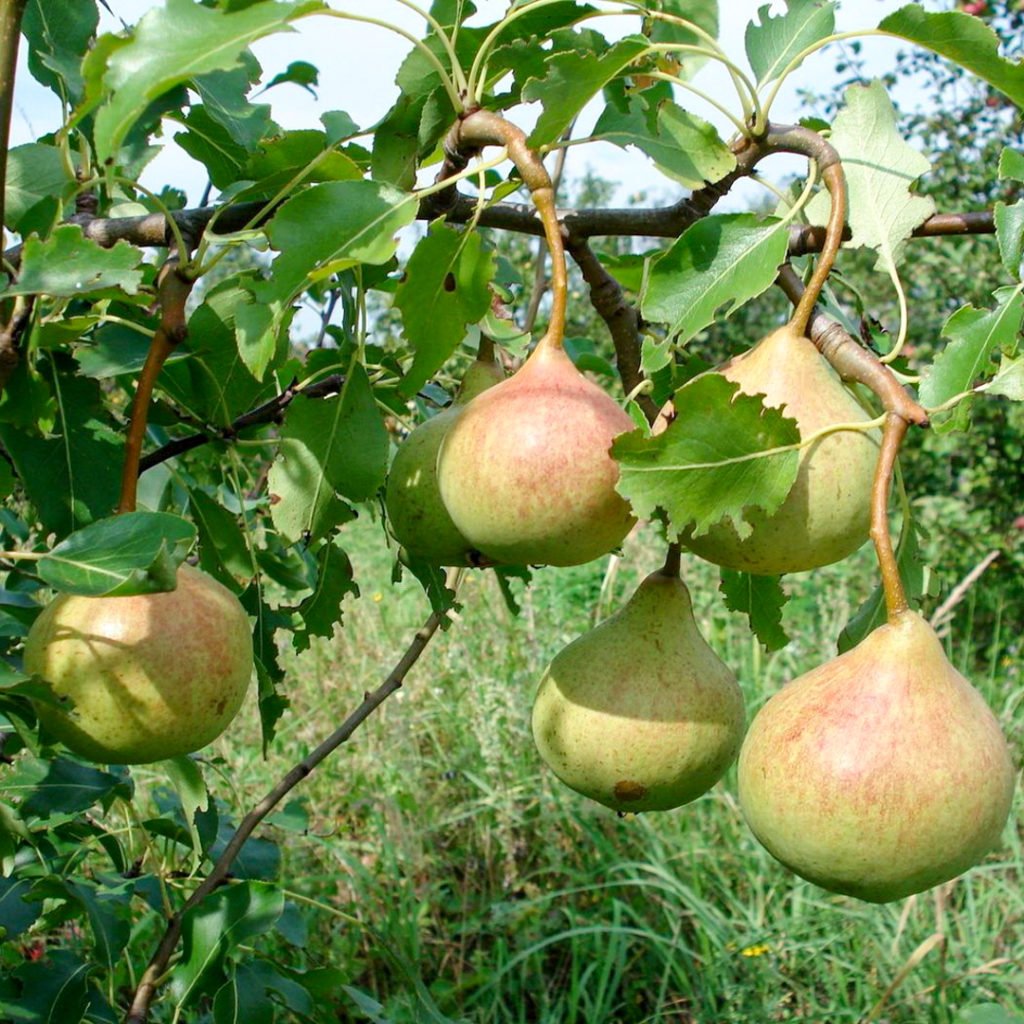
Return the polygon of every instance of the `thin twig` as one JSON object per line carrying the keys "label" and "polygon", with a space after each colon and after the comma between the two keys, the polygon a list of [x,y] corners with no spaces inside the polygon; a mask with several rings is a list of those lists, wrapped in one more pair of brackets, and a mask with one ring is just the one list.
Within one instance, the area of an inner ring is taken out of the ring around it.
{"label": "thin twig", "polygon": [[150,1006],[181,938],[184,915],[225,882],[236,857],[255,829],[292,789],[312,773],[315,768],[340,746],[345,743],[370,715],[401,687],[407,674],[419,658],[442,622],[435,612],[426,620],[393,670],[378,688],[365,694],[362,702],[329,737],[285,775],[243,819],[210,873],[186,901],[181,911],[170,918],[161,941],[140,980],[125,1019],[125,1024],[144,1024],[149,1018]]}
{"label": "thin twig", "polygon": [[955,609],[963,600],[971,588],[977,581],[1004,552],[998,549],[989,552],[979,563],[966,574],[934,612],[930,619],[931,626],[937,631],[947,624]]}
{"label": "thin twig", "polygon": [[28,0],[0,0],[0,239],[2,239],[5,220],[5,197],[8,148],[21,22]]}

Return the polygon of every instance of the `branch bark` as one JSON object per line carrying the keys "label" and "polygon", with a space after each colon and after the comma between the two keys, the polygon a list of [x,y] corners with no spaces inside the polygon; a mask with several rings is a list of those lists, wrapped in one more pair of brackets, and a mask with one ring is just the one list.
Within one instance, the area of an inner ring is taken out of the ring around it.
{"label": "branch bark", "polygon": [[426,620],[393,670],[377,689],[366,694],[362,702],[328,738],[287,773],[244,818],[211,872],[191,895],[180,912],[170,918],[161,941],[140,980],[125,1019],[125,1024],[144,1024],[149,1018],[150,1007],[182,935],[184,915],[227,880],[231,868],[240,850],[256,828],[290,791],[311,774],[314,769],[349,738],[387,699],[401,687],[407,674],[422,654],[442,622],[435,612]]}

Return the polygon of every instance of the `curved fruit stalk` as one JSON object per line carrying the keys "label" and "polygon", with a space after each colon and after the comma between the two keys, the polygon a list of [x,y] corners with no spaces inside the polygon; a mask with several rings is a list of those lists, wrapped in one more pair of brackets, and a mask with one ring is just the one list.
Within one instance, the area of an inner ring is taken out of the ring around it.
{"label": "curved fruit stalk", "polygon": [[453,523],[442,501],[437,478],[437,461],[440,448],[446,434],[474,397],[503,380],[503,371],[493,360],[477,359],[468,369],[452,405],[414,429],[400,445],[390,468],[385,493],[385,504],[392,533],[408,554],[434,564],[444,566],[467,566],[479,563],[479,554]]}
{"label": "curved fruit stalk", "polygon": [[[801,449],[796,480],[782,506],[770,515],[753,508],[745,516],[751,532],[743,539],[731,523],[718,524],[703,535],[684,537],[685,544],[702,558],[728,568],[759,574],[778,574],[801,571],[833,563],[852,553],[868,539],[872,484],[879,451],[878,431],[851,430],[830,434]],[[870,417],[839,379],[810,340],[786,326],[767,336],[748,352],[738,357],[717,372],[739,384],[742,394],[764,394],[764,405],[779,408],[796,420],[802,438],[840,423],[866,423]]]}
{"label": "curved fruit stalk", "polygon": [[660,571],[646,577],[625,607],[561,651],[553,660],[539,685],[532,716],[533,736],[542,758],[561,780],[576,791],[618,811],[666,810],[690,802],[713,786],[735,758],[743,734],[744,710],[742,695],[734,675],[705,642],[695,622],[688,590],[678,576]]}
{"label": "curved fruit stalk", "polygon": [[438,475],[441,496],[453,522],[474,548],[495,561],[516,564],[574,565],[595,559],[619,545],[635,522],[627,503],[615,490],[619,468],[608,451],[616,435],[635,427],[628,415],[600,388],[584,378],[561,348],[542,341],[517,374],[472,400],[445,435],[441,448]]}
{"label": "curved fruit stalk", "polygon": [[122,597],[88,597],[63,594],[55,598],[34,621],[25,644],[25,670],[46,680],[57,697],[70,698],[74,705],[66,712],[40,701],[35,708],[43,724],[72,751],[95,762],[141,764],[196,751],[220,735],[237,713],[248,688],[253,667],[253,650],[248,616],[236,597],[212,577],[188,565],[180,566],[175,591]]}
{"label": "curved fruit stalk", "polygon": [[919,614],[904,610],[847,653],[791,682],[767,702],[752,723],[739,757],[739,800],[751,829],[773,856],[799,875],[827,889],[874,902],[889,902],[949,880],[979,861],[996,842],[1010,810],[1014,773],[1007,745],[996,720],[977,690],[949,663],[933,630]]}

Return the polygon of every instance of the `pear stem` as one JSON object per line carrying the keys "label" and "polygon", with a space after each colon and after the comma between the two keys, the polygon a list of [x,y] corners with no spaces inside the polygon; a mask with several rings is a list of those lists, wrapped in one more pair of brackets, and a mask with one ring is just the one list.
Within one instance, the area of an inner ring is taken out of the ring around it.
{"label": "pear stem", "polygon": [[457,123],[445,144],[446,151],[458,152],[490,145],[504,146],[530,193],[543,227],[551,258],[551,283],[552,305],[548,330],[537,346],[561,349],[564,338],[567,300],[567,273],[565,249],[562,227],[558,217],[553,183],[538,153],[527,145],[525,132],[501,116],[490,111],[480,109],[467,114]]}
{"label": "pear stem", "polygon": [[[806,334],[811,313],[837,257],[842,242],[846,219],[846,188],[845,177],[838,155],[833,151],[827,156],[816,156],[819,172],[829,191],[831,200],[831,209],[823,247],[813,274],[790,319],[791,328],[801,334]],[[834,163],[825,163],[834,154]]]}
{"label": "pear stem", "polygon": [[664,564],[659,571],[659,575],[674,579],[679,578],[681,563],[681,544],[677,541],[669,544]]}
{"label": "pear stem", "polygon": [[195,281],[180,271],[176,257],[172,257],[161,270],[158,285],[158,292],[161,312],[159,324],[154,335],[138,380],[131,408],[125,446],[125,458],[122,475],[118,513],[133,512],[136,507],[136,493],[149,410],[156,381],[164,364],[187,334],[185,305]]}
{"label": "pear stem", "polygon": [[886,419],[872,491],[870,535],[875,547],[881,575],[888,620],[891,624],[910,608],[899,570],[888,522],[888,501],[898,454],[909,425],[906,420],[891,412]]}

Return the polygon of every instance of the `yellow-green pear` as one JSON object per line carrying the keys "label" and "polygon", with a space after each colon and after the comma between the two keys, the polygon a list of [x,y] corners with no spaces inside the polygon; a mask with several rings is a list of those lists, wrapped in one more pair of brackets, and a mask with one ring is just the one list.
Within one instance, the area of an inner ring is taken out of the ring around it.
{"label": "yellow-green pear", "polygon": [[515,375],[474,398],[445,434],[439,457],[438,478],[442,499],[455,525],[475,549],[498,563],[568,565],[585,563],[619,546],[635,522],[627,502],[615,491],[619,469],[609,450],[616,435],[634,428],[633,422],[612,398],[580,373],[561,347],[542,341]]}
{"label": "yellow-green pear", "polygon": [[556,654],[540,683],[533,709],[532,726],[535,742],[544,761],[565,784],[588,797],[618,811],[666,810],[690,802],[712,787],[736,757],[744,730],[744,704],[735,676],[706,643],[695,622],[689,592],[677,575],[657,572],[647,577],[623,608]]}
{"label": "yellow-green pear", "polygon": [[437,459],[439,450],[446,434],[472,398],[501,381],[505,375],[495,361],[476,360],[468,369],[454,401],[448,408],[416,427],[400,445],[390,468],[385,493],[385,504],[392,534],[410,555],[440,566],[465,566],[474,564],[479,560],[475,550],[453,523],[441,499],[437,478]]}
{"label": "yellow-green pear", "polygon": [[907,610],[871,633],[853,649],[786,685],[756,714],[739,757],[739,800],[750,827],[769,852],[791,870],[825,889],[880,903],[905,897],[955,877],[979,861],[997,841],[1009,814],[1015,772],[1001,728],[979,693],[949,662],[934,631],[919,614]]}
{"label": "yellow-green pear", "polygon": [[[743,540],[731,522],[719,524],[700,536],[685,536],[684,543],[699,556],[724,567],[756,574],[780,574],[811,569],[841,560],[861,546],[868,538],[871,491],[880,443],[878,431],[837,431],[800,450],[797,478],[781,507],[770,515],[753,508],[744,515],[752,530]],[[781,408],[784,414],[795,419],[802,438],[839,423],[864,424],[871,418],[810,341],[786,326],[772,333],[717,372],[740,385],[740,391],[746,395],[763,394],[765,406]]]}
{"label": "yellow-green pear", "polygon": [[57,596],[37,617],[26,640],[24,661],[26,671],[47,681],[56,696],[70,698],[72,705],[66,712],[41,701],[35,706],[40,719],[52,734],[80,756],[99,763],[142,764],[196,751],[220,735],[237,713],[248,688],[253,667],[253,649],[248,616],[236,596],[205,573],[186,564],[179,567],[175,591],[119,597]]}

